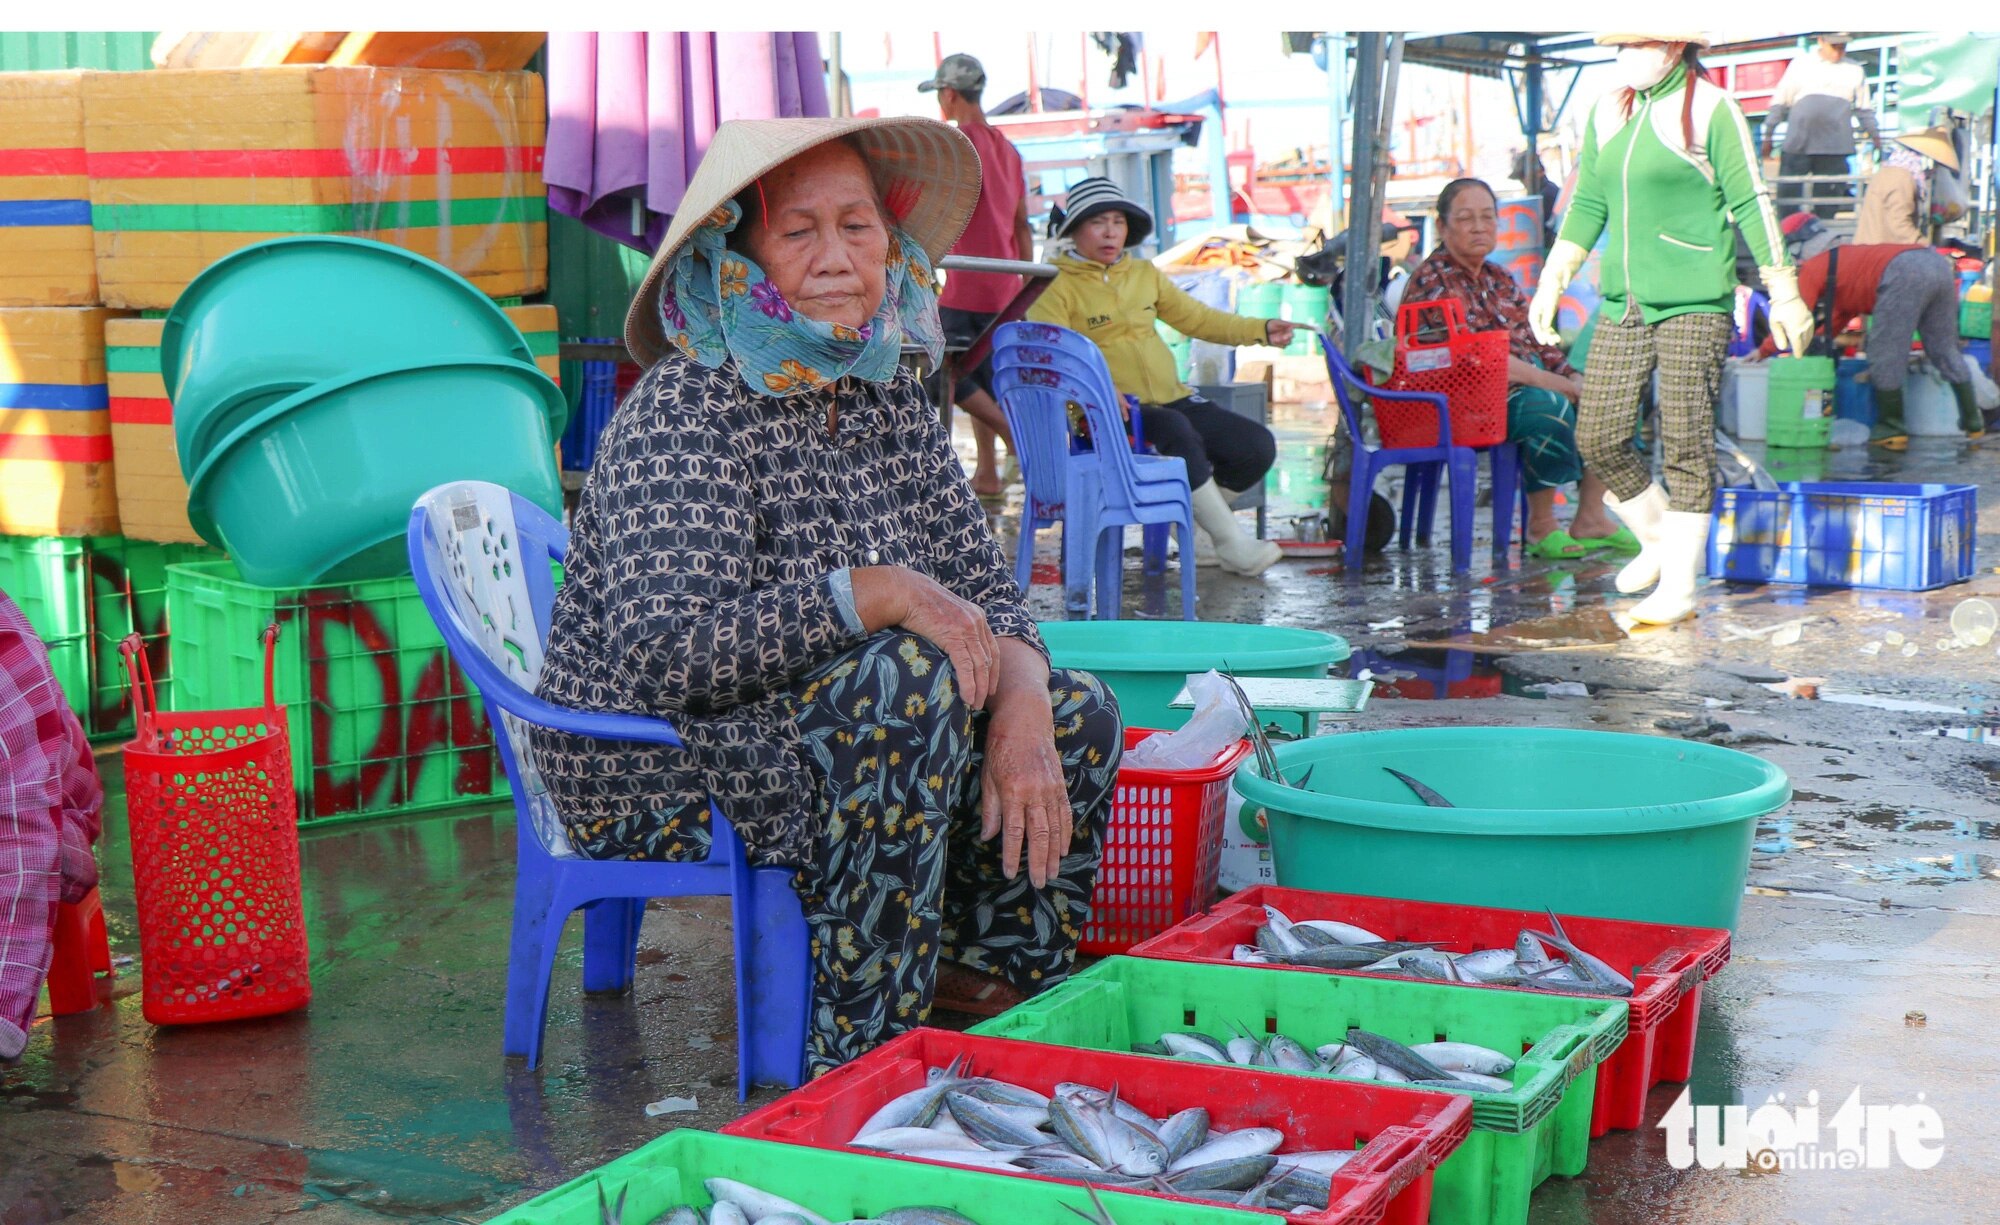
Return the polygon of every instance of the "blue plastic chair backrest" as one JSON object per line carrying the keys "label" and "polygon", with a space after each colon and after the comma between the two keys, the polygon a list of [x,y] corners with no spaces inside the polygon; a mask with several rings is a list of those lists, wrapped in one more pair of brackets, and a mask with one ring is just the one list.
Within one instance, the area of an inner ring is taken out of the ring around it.
{"label": "blue plastic chair backrest", "polygon": [[1066,470],[1071,460],[1069,423],[1062,399],[1050,386],[1038,385],[1020,370],[995,364],[994,390],[1008,422],[1027,493],[1029,514],[1042,517],[1063,511],[1067,496]]}
{"label": "blue plastic chair backrest", "polygon": [[1350,385],[1358,385],[1360,381],[1334,342],[1322,345],[1328,365],[1334,392],[1349,430],[1349,436],[1358,447],[1364,437],[1359,415],[1352,402],[1349,390]]}
{"label": "blue plastic chair backrest", "polygon": [[1050,352],[1065,354],[1088,375],[1083,379],[1070,381],[1069,397],[1083,407],[1108,500],[1117,506],[1136,503],[1137,472],[1119,408],[1119,399],[1100,349],[1075,331],[1049,324],[1018,322],[999,327],[995,337],[995,370],[1006,366],[1041,365],[1067,375],[1070,361],[1058,367]]}

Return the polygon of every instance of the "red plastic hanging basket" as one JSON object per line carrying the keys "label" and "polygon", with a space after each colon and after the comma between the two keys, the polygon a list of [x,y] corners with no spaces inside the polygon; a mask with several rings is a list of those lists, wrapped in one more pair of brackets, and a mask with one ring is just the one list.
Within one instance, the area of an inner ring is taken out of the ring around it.
{"label": "red plastic hanging basket", "polygon": [[[1443,393],[1448,398],[1453,444],[1459,446],[1488,446],[1505,440],[1507,428],[1507,382],[1509,339],[1507,331],[1471,332],[1461,302],[1454,297],[1400,305],[1398,309],[1394,366],[1387,389]],[[1373,404],[1383,444],[1386,448],[1419,448],[1439,445],[1439,431],[1433,406],[1422,402],[1399,402],[1377,399]],[[1420,343],[1415,337],[1425,312],[1438,312],[1445,318],[1446,338],[1440,343]]]}
{"label": "red plastic hanging basket", "polygon": [[277,626],[265,629],[265,704],[259,709],[167,713],[159,710],[141,638],[131,634],[120,646],[133,681],[136,735],[123,749],[141,952],[143,1015],[153,1024],[185,1024],[271,1015],[302,1007],[310,1001],[307,940],[302,903],[296,806],[285,712],[275,701],[273,679]]}

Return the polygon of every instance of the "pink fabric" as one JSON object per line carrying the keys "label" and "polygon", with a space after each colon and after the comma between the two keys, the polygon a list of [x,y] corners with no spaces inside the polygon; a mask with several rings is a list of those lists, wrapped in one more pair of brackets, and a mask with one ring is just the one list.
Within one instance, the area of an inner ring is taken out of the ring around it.
{"label": "pink fabric", "polygon": [[92,846],[99,834],[103,792],[83,729],[57,686],[44,645],[13,601],[0,591],[0,1058],[19,1055],[52,954],[52,937],[57,903],[79,901],[97,882]]}
{"label": "pink fabric", "polygon": [[552,207],[623,243],[648,251],[657,247],[718,124],[736,118],[827,116],[829,109],[816,33],[796,32],[683,33],[678,32],[550,33],[547,46],[549,118],[544,174]]}
{"label": "pink fabric", "polygon": [[[960,131],[970,139],[978,152],[982,179],[979,199],[966,230],[952,250],[956,254],[997,258],[1028,258],[1032,252],[1016,252],[1014,219],[1025,192],[1024,166],[1017,150],[1000,130],[989,124],[962,126]],[[1017,276],[949,272],[940,307],[992,314],[1006,307],[1023,285]]]}

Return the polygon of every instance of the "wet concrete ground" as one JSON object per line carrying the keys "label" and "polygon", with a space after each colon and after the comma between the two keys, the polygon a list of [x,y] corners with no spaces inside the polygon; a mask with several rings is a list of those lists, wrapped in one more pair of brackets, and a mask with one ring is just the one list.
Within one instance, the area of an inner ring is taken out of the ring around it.
{"label": "wet concrete ground", "polygon": [[[1285,563],[1261,583],[1201,572],[1204,618],[1326,627],[1349,637],[1384,685],[1363,726],[1523,722],[1705,737],[1771,759],[1791,774],[1796,799],[1761,829],[1733,963],[1705,990],[1692,1100],[1703,1105],[1819,1093],[1825,1118],[1858,1086],[1865,1104],[1927,1103],[1944,1121],[1943,1160],[1934,1168],[1746,1174],[1671,1168],[1662,1131],[1615,1133],[1593,1143],[1586,1175],[1546,1182],[1534,1198],[1534,1220],[1567,1223],[1993,1220],[1992,1036],[2000,1022],[1994,948],[2000,946],[2000,766],[1995,649],[1939,651],[1951,607],[1974,593],[2000,599],[2000,572],[1929,594],[1822,592],[1709,584],[1699,621],[1590,650],[1515,654],[1473,661],[1453,700],[1426,700],[1422,671],[1446,658],[1406,646],[1614,604],[1608,563],[1492,566],[1482,542],[1471,576],[1452,578],[1440,545],[1370,560],[1357,582],[1331,563]],[[145,1024],[129,967],[112,1008],[37,1025],[21,1065],[0,1072],[0,1222],[263,1222],[305,1213],[324,1221],[477,1221],[678,1125],[716,1127],[737,1114],[726,910],[712,900],[656,904],[647,917],[635,990],[625,998],[582,997],[577,926],[558,968],[542,1068],[532,1073],[498,1055],[514,850],[512,810],[478,810],[309,833],[303,841],[316,1002],[303,1014],[229,1026],[164,1031]],[[1954,480],[1996,486],[2000,449],[1921,439],[1905,457],[1837,452],[1817,458],[1825,478]],[[1322,414],[1286,414],[1281,464],[1272,485],[1278,515],[1315,510]],[[122,807],[113,803],[102,860],[115,952],[136,954]],[[1127,609],[1163,608],[1167,587],[1134,576]],[[697,1098],[695,1113],[649,1119],[644,1104],[671,1095]],[[1982,516],[1981,559],[2000,560],[2000,506]],[[1786,697],[1766,684],[1822,677],[1817,698]],[[1540,697],[1533,685],[1581,682],[1589,697]],[[1649,1123],[1668,1110],[1680,1087],[1660,1086],[1649,1101]],[[1772,631],[1804,618],[1798,643],[1776,647]],[[1058,616],[1058,589],[1037,586],[1037,609]],[[1920,647],[1863,652],[1895,633]]]}

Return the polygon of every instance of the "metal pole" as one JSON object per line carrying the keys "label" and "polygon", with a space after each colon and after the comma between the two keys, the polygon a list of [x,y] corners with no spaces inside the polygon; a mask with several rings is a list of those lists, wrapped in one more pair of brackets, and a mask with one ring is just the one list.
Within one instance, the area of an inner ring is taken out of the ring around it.
{"label": "metal pole", "polygon": [[840,32],[831,32],[829,46],[830,82],[833,99],[832,113],[837,117],[847,117],[850,113],[843,63],[842,38]]}
{"label": "metal pole", "polygon": [[1359,349],[1371,336],[1371,312],[1369,303],[1379,243],[1380,205],[1375,190],[1376,143],[1382,83],[1383,34],[1365,30],[1357,34],[1354,88],[1351,203],[1347,213],[1344,290],[1341,307],[1344,326],[1343,349],[1351,361],[1358,360]]}
{"label": "metal pole", "polygon": [[1329,182],[1330,224],[1336,225],[1344,210],[1346,185],[1345,164],[1345,113],[1347,101],[1346,38],[1341,34],[1328,32],[1323,35],[1326,54],[1329,86]]}
{"label": "metal pole", "polygon": [[1219,101],[1213,108],[1204,108],[1204,140],[1207,145],[1212,225],[1218,229],[1233,225],[1233,196],[1229,178],[1227,141],[1223,110]]}

